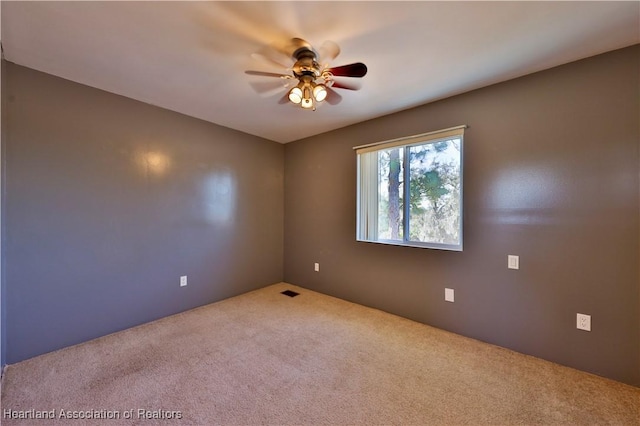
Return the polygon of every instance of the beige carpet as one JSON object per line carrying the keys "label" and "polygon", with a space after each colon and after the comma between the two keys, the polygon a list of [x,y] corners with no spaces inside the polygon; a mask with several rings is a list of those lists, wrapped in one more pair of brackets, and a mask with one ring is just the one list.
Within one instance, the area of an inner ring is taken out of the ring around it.
{"label": "beige carpet", "polygon": [[[449,333],[405,319],[286,284],[279,284],[9,366],[6,372],[2,390],[2,424],[78,424],[249,425],[260,424],[289,425],[341,425],[356,424],[377,425],[481,425],[485,424],[640,425],[640,389]],[[11,420],[9,416],[54,416],[55,420]],[[117,417],[111,420],[70,420],[74,417]],[[301,293],[292,299],[279,293],[288,288]]]}

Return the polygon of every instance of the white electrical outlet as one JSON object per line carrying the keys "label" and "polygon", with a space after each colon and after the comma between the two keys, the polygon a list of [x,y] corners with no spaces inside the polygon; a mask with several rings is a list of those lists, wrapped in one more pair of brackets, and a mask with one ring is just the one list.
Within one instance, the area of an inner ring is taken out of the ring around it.
{"label": "white electrical outlet", "polygon": [[188,286],[187,285],[187,276],[181,276],[180,279],[180,287]]}
{"label": "white electrical outlet", "polygon": [[320,268],[319,263],[315,263],[314,266],[314,271],[319,272]]}
{"label": "white electrical outlet", "polygon": [[519,269],[519,256],[515,255],[508,255],[508,268],[511,269],[515,269],[515,270]]}
{"label": "white electrical outlet", "polygon": [[578,329],[586,331],[591,331],[591,316],[589,315],[577,313],[577,323],[576,325]]}
{"label": "white electrical outlet", "polygon": [[452,302],[454,302],[454,289],[449,288],[445,288],[445,301]]}

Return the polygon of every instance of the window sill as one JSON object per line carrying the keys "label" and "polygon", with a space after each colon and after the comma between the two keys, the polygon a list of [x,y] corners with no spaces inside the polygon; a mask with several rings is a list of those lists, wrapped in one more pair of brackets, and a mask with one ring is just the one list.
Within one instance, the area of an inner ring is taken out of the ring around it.
{"label": "window sill", "polygon": [[432,249],[463,252],[463,248],[462,245],[431,243],[411,241],[389,240],[370,240],[356,239],[356,241],[361,242],[367,243],[389,245],[396,246],[400,246],[425,249]]}

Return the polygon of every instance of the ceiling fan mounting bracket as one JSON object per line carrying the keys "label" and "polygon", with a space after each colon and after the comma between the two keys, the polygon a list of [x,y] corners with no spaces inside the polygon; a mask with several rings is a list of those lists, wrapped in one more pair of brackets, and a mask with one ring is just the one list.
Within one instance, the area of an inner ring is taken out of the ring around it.
{"label": "ceiling fan mounting bracket", "polygon": [[294,60],[298,60],[302,55],[307,55],[311,54],[315,57],[317,54],[310,43],[300,38],[292,38],[290,42],[289,48],[291,52],[291,56]]}

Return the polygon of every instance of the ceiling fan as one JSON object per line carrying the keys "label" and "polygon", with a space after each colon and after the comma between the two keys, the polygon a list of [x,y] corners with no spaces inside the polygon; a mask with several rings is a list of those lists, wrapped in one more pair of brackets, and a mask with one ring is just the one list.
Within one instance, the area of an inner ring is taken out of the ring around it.
{"label": "ceiling fan", "polygon": [[332,89],[359,90],[360,86],[340,81],[336,81],[335,77],[353,77],[360,78],[366,75],[367,71],[366,65],[360,62],[334,67],[329,67],[328,62],[336,58],[340,52],[339,46],[331,41],[325,41],[316,52],[310,43],[300,38],[292,38],[288,44],[279,49],[275,49],[276,53],[284,53],[296,62],[291,66],[283,65],[281,60],[277,58],[273,50],[264,50],[260,53],[254,54],[254,57],[264,59],[271,63],[283,68],[291,73],[285,74],[249,70],[245,71],[245,74],[268,77],[276,77],[286,81],[284,87],[291,87],[291,84],[295,84],[282,98],[281,103],[290,102],[300,106],[304,109],[315,110],[317,104],[326,100],[331,104],[338,104],[342,97]]}

